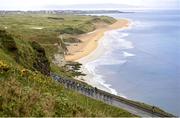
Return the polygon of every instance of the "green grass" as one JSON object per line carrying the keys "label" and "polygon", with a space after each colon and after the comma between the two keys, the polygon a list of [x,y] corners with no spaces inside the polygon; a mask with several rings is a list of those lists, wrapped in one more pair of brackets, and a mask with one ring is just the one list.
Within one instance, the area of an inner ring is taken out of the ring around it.
{"label": "green grass", "polygon": [[37,70],[41,72],[47,76],[50,71],[50,64],[48,59],[47,59],[45,51],[43,47],[36,42],[34,41],[28,41],[12,37],[14,36],[10,34],[3,30],[0,30],[0,46],[2,51],[3,51],[12,58],[19,64],[23,66],[28,69],[35,70]]}
{"label": "green grass", "polygon": [[64,88],[63,86],[49,78],[43,75],[38,72],[35,72],[30,70],[26,70],[26,72],[22,71],[25,68],[21,66],[15,66],[6,60],[1,60],[0,58],[0,62],[7,66],[8,70],[5,71],[0,69],[1,70],[0,75],[0,90],[1,88],[0,95],[0,116],[99,116],[103,117],[108,116],[135,116],[123,110],[103,103],[104,102],[97,101],[70,90]]}
{"label": "green grass", "polygon": [[[52,63],[54,60],[54,55],[58,53],[59,54],[60,52],[63,56],[63,53],[67,50],[66,46],[71,44],[74,43],[80,43],[80,40],[76,37],[80,34],[85,33],[92,31],[96,28],[96,24],[101,23],[107,24],[111,24],[117,21],[113,18],[104,16],[99,17],[95,16],[75,15],[64,15],[42,14],[9,14],[7,15],[1,15],[0,18],[0,30],[4,29],[11,34],[16,40],[17,38],[16,43],[19,43],[19,51],[21,54],[20,62],[24,64],[24,65],[28,67],[33,64],[34,53],[31,51],[33,51],[31,47],[27,42],[23,42],[24,40],[27,41],[35,41],[39,43],[45,50],[47,57],[51,63],[51,65],[55,65]],[[72,76],[80,74],[71,72],[70,73],[66,73],[67,69],[60,68],[60,74],[65,75]],[[63,39],[61,40],[58,35],[61,35]],[[26,57],[26,61],[22,60],[21,61],[22,57],[24,60]],[[28,59],[29,63],[25,64]],[[38,27],[43,29],[36,29],[34,28],[39,28]],[[58,68],[53,66],[52,68]],[[29,54],[33,54],[33,55],[27,55]],[[57,46],[61,46],[60,48]],[[22,53],[25,52],[25,54]]]}
{"label": "green grass", "polygon": [[[80,34],[85,33],[92,31],[96,28],[94,24],[100,23],[111,24],[115,22],[116,20],[112,18],[103,16],[101,17],[90,16],[76,15],[56,15],[48,14],[50,15],[44,14],[19,14],[13,15],[15,14],[11,14],[3,16],[1,14],[0,19],[0,29],[4,29],[7,28],[6,31],[7,31],[15,36],[24,40],[30,40],[30,41],[34,40],[43,45],[48,45],[50,46],[45,46],[46,51],[49,58],[53,58],[53,54],[57,52],[57,50],[53,49],[52,46],[57,47],[53,45],[58,42],[59,38],[58,37],[60,34],[63,35],[64,41],[70,43],[77,42],[76,36]],[[43,29],[34,29],[38,27]],[[98,19],[98,21],[97,21],[93,19]]]}
{"label": "green grass", "polygon": [[[11,117],[16,116],[16,117],[25,116],[34,116],[38,117],[43,116],[49,117],[47,116],[74,116],[78,117],[79,116],[83,117],[92,116],[99,116],[103,117],[108,116],[135,116],[124,110],[111,106],[99,101],[97,101],[82,95],[74,91],[65,88],[60,84],[56,82],[44,74],[40,74],[44,72],[42,72],[33,66],[34,62],[38,58],[38,64],[46,60],[43,54],[45,50],[37,43],[31,42],[13,37],[13,36],[6,32],[1,31],[0,40],[0,90],[1,88],[0,95],[0,117],[4,117],[7,116]],[[58,71],[62,75],[67,76],[74,76],[71,73],[63,69],[59,71],[61,69],[56,66],[51,71]],[[78,64],[73,67],[78,69],[79,65]],[[12,48],[17,50],[17,53],[12,53],[15,51]],[[15,57],[18,56],[18,61]],[[48,65],[47,63],[43,63],[46,65]],[[15,44],[13,46],[10,44]],[[42,68],[43,69],[44,65],[43,64]]]}
{"label": "green grass", "polygon": [[[20,54],[20,56],[18,56],[19,60],[20,63],[28,68],[32,68],[32,66],[34,63],[35,57],[36,55],[34,51],[30,45],[27,41],[35,41],[39,43],[45,49],[46,55],[51,65],[52,70],[59,73],[63,76],[70,77],[81,75],[81,73],[73,71],[67,71],[69,70],[63,67],[58,67],[57,65],[53,64],[54,60],[58,61],[54,59],[55,54],[61,54],[63,59],[63,55],[67,50],[66,46],[71,44],[74,43],[80,43],[80,40],[76,37],[80,34],[85,33],[92,31],[96,28],[96,24],[100,23],[111,24],[115,22],[116,20],[110,17],[101,16],[103,17],[76,15],[64,15],[42,14],[10,14],[8,15],[1,15],[0,18],[0,30],[4,30],[4,29],[12,35],[16,40],[15,40],[18,45],[18,51]],[[61,35],[63,39],[61,40],[58,35]],[[93,19],[98,19],[98,21],[97,21]],[[36,28],[40,28],[41,29],[36,29]],[[60,65],[64,65],[63,63]]]}

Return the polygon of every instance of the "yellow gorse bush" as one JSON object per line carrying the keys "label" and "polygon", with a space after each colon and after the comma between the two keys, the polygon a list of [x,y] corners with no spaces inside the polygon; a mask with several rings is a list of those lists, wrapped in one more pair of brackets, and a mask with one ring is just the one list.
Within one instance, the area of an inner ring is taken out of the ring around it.
{"label": "yellow gorse bush", "polygon": [[28,74],[28,70],[26,69],[22,69],[21,72],[21,76],[27,76]]}
{"label": "yellow gorse bush", "polygon": [[10,68],[7,64],[0,60],[0,72],[4,71],[8,71]]}
{"label": "yellow gorse bush", "polygon": [[29,79],[39,83],[43,84],[47,83],[47,80],[43,78],[44,77],[40,75],[42,74],[38,73],[40,74],[34,73],[30,76],[29,75]]}

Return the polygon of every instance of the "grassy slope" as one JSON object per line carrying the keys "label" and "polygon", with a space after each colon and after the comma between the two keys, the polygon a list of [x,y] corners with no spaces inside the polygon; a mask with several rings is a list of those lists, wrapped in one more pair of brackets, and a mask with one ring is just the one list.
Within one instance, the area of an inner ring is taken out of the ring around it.
{"label": "grassy slope", "polygon": [[99,101],[94,100],[67,89],[63,88],[63,86],[57,83],[51,79],[37,72],[25,69],[25,68],[18,64],[8,55],[1,49],[0,50],[0,87],[1,91],[0,92],[0,116],[133,116],[133,115],[123,110],[105,104]]}
{"label": "grassy slope", "polygon": [[[47,16],[32,16],[38,19],[31,18],[33,19],[26,18],[31,16],[27,16],[16,16],[18,17],[11,16],[7,16],[3,18],[0,18],[1,28],[8,27],[7,31],[16,36],[14,40],[19,53],[11,53],[12,50],[8,50],[2,46],[3,43],[1,42],[3,37],[0,37],[0,90],[0,116],[135,116],[123,110],[103,103],[104,102],[97,101],[79,94],[73,91],[66,89],[61,85],[60,85],[47,76],[43,75],[39,72],[34,70],[32,66],[36,53],[30,44],[27,40],[31,40],[31,36],[35,37],[39,43],[48,43],[53,44],[55,40],[51,38],[46,37],[47,34],[55,38],[57,35],[52,36],[53,32],[50,29],[43,31],[28,29],[31,26],[37,25],[39,23],[47,23],[51,21],[46,22],[41,20],[46,19],[47,21]],[[69,72],[66,72],[62,69],[59,70],[55,65],[53,70],[62,74],[66,76]],[[68,19],[72,18],[79,19],[77,16],[62,16]],[[58,25],[51,22],[49,27],[55,27]],[[15,61],[17,54],[20,60],[19,62]],[[44,35],[44,38],[37,39],[39,35]],[[85,17],[83,20],[89,19],[91,17],[80,16]],[[48,54],[50,51],[46,47]],[[23,28],[27,26],[28,24],[28,28]],[[40,24],[41,26],[46,24]],[[67,22],[70,23],[70,21]]]}

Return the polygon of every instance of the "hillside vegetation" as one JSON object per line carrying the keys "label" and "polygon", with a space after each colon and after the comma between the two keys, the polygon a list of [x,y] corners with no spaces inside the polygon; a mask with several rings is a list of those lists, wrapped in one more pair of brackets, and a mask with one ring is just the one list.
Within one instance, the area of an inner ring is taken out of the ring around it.
{"label": "hillside vegetation", "polygon": [[[76,43],[80,41],[75,37],[80,34],[90,32],[96,29],[97,24],[106,24],[106,25],[114,23],[116,20],[110,17],[103,16],[99,17],[95,16],[72,15],[63,15],[43,14],[7,14],[5,15],[1,15],[0,18],[0,29],[4,29],[14,35],[15,37],[20,38],[24,40],[35,41],[39,43],[45,48],[47,55],[50,60],[53,60],[54,54],[58,52],[58,45],[56,45],[60,40],[59,35],[63,38],[63,42],[68,44],[69,46],[69,43]],[[66,49],[63,46],[61,51],[63,54]]]}
{"label": "hillside vegetation", "polygon": [[31,71],[20,66],[15,69],[12,64],[5,61],[0,60],[0,67],[1,73],[0,78],[0,116],[133,116],[133,115],[123,110],[110,106],[98,101],[89,98],[67,89],[66,89],[61,85],[57,83],[50,78],[45,76],[38,72]]}
{"label": "hillside vegetation", "polygon": [[[85,23],[94,19],[89,16],[65,16],[59,17],[55,16],[51,17],[45,15],[41,16],[33,16],[29,15],[25,16],[19,15],[21,16],[1,16],[0,21],[0,28],[1,26],[0,35],[0,101],[0,116],[102,116],[135,116],[123,110],[92,99],[84,96],[78,93],[65,88],[60,84],[55,81],[49,77],[50,71],[56,72],[62,76],[74,77],[75,73],[70,70],[69,71],[64,67],[58,67],[52,63],[51,58],[52,60],[51,53],[56,53],[56,49],[54,44],[58,39],[57,37],[59,33],[57,30],[67,30],[65,26],[70,25],[67,27],[77,24]],[[79,28],[84,32],[92,31],[94,28],[92,24],[91,28]],[[40,26],[45,28],[43,29],[31,29],[32,26]],[[76,35],[82,32],[72,33],[72,31],[62,33],[70,33],[69,35]],[[74,68],[79,68],[79,65],[75,65]]]}

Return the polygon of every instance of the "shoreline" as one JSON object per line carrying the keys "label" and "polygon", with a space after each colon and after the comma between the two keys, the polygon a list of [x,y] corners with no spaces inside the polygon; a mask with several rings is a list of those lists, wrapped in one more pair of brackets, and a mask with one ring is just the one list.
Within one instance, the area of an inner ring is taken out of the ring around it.
{"label": "shoreline", "polygon": [[83,34],[77,37],[82,41],[82,42],[78,44],[70,46],[67,48],[71,51],[69,51],[70,54],[69,55],[65,55],[65,60],[68,61],[77,61],[87,56],[91,53],[98,47],[98,43],[103,37],[105,33],[106,32],[118,29],[126,28],[129,27],[130,23],[131,22],[127,19],[116,19],[118,20],[114,23],[110,25],[104,27],[98,28],[95,30],[91,32],[84,34]]}
{"label": "shoreline", "polygon": [[[125,96],[120,94],[116,92],[116,90],[110,87],[112,86],[108,84],[102,79],[101,80],[102,76],[95,73],[94,67],[90,67],[94,64],[91,64],[96,60],[106,51],[102,43],[103,43],[103,36],[107,33],[105,32],[110,32],[116,30],[123,30],[129,28],[130,25],[131,27],[131,21],[126,19],[127,20],[122,19],[127,22],[126,23],[125,25],[121,25],[118,29],[118,25],[116,28],[112,28],[108,30],[104,31],[102,37],[99,37],[95,43],[96,43],[96,47],[94,47],[92,51],[87,55],[83,55],[85,56],[77,60],[74,60],[80,63],[82,63],[82,66],[80,71],[86,74],[86,76],[83,76],[74,78],[87,83],[94,87],[96,87],[100,89],[115,95],[117,95],[119,94],[119,96],[126,98]],[[120,20],[117,21],[121,22]],[[95,32],[94,30],[93,34]],[[93,42],[92,44],[94,44]]]}

